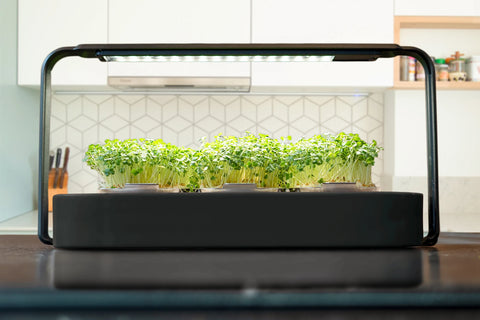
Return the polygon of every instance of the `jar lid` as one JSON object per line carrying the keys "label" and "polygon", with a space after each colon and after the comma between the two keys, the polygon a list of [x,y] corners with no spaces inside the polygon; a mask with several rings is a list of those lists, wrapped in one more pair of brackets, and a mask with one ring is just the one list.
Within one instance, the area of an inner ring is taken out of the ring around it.
{"label": "jar lid", "polygon": [[435,63],[438,64],[445,64],[445,59],[435,59]]}

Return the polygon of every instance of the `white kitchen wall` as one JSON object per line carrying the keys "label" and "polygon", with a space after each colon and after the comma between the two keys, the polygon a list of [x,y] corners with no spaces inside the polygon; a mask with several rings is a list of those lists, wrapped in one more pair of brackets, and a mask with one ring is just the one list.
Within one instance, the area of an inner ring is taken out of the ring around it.
{"label": "white kitchen wall", "polygon": [[40,96],[39,91],[16,86],[17,80],[17,0],[0,0],[0,7],[0,134],[0,147],[1,151],[0,162],[0,221],[6,220],[36,208],[37,182],[38,132],[38,124]]}
{"label": "white kitchen wall", "polygon": [[[355,132],[368,141],[375,140],[383,146],[383,94],[376,93],[363,96],[309,96],[269,95],[262,96],[250,95],[84,95],[55,95],[52,102],[51,149],[69,146],[71,150],[71,160],[69,164],[69,192],[95,192],[98,186],[95,172],[89,169],[82,160],[89,144],[102,142],[108,138],[126,139],[131,138],[161,138],[167,142],[190,147],[199,147],[202,136],[210,140],[219,133],[227,135],[240,135],[247,131],[254,133],[267,133],[274,137],[291,135],[295,139],[322,133]],[[373,181],[379,185],[383,171],[382,153],[373,170]]]}

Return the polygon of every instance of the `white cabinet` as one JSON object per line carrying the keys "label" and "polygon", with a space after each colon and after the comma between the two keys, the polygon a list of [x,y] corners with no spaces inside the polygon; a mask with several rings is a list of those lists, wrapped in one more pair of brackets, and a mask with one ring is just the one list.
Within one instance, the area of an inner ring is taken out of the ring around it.
{"label": "white cabinet", "polygon": [[[18,0],[18,85],[39,86],[41,65],[49,53],[59,47],[72,46],[83,43],[107,43],[107,0],[84,0],[80,1],[72,0]],[[107,65],[95,59],[87,59],[71,57],[59,61],[52,73],[52,84],[73,86],[82,85],[102,85],[106,84]]]}
{"label": "white cabinet", "polygon": [[[393,0],[375,0],[361,1],[347,0],[327,1],[305,0],[253,0],[252,15],[252,42],[265,43],[393,43]],[[387,87],[393,85],[393,59],[384,59],[374,63],[359,62],[314,64],[307,63],[297,64],[288,63],[282,64],[253,63],[252,69],[253,85],[260,86],[295,86],[366,87]]]}
{"label": "white cabinet", "polygon": [[[127,0],[111,0],[109,7],[109,43],[250,43],[250,0],[205,0],[201,1],[191,0],[138,0],[134,2]],[[109,63],[109,76],[250,76],[249,63],[130,63]]]}
{"label": "white cabinet", "polygon": [[395,8],[394,14],[398,16],[480,16],[480,1],[476,0],[457,0],[453,2],[449,0],[424,0],[420,1],[416,0],[395,0]]}

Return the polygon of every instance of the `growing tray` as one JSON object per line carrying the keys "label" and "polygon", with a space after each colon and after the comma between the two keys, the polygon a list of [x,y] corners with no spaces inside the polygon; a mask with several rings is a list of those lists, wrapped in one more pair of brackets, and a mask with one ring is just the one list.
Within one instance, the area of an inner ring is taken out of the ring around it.
{"label": "growing tray", "polygon": [[67,194],[54,196],[53,237],[55,247],[69,249],[92,248],[112,249],[125,248],[306,248],[329,247],[400,247],[421,245],[423,232],[422,219],[423,195],[418,193],[390,192],[328,193],[254,193],[226,192],[222,193],[153,193]]}

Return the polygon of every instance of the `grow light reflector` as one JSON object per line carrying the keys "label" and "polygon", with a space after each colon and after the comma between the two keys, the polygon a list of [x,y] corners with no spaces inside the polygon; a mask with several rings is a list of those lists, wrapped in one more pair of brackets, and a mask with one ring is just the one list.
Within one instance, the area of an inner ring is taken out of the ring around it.
{"label": "grow light reflector", "polygon": [[258,55],[254,56],[234,56],[230,55],[222,56],[206,56],[204,55],[194,56],[130,56],[115,55],[109,56],[107,55],[103,58],[108,62],[331,62],[334,58],[334,56],[318,56],[314,55],[308,56],[285,56],[281,55],[275,56],[262,56]]}

